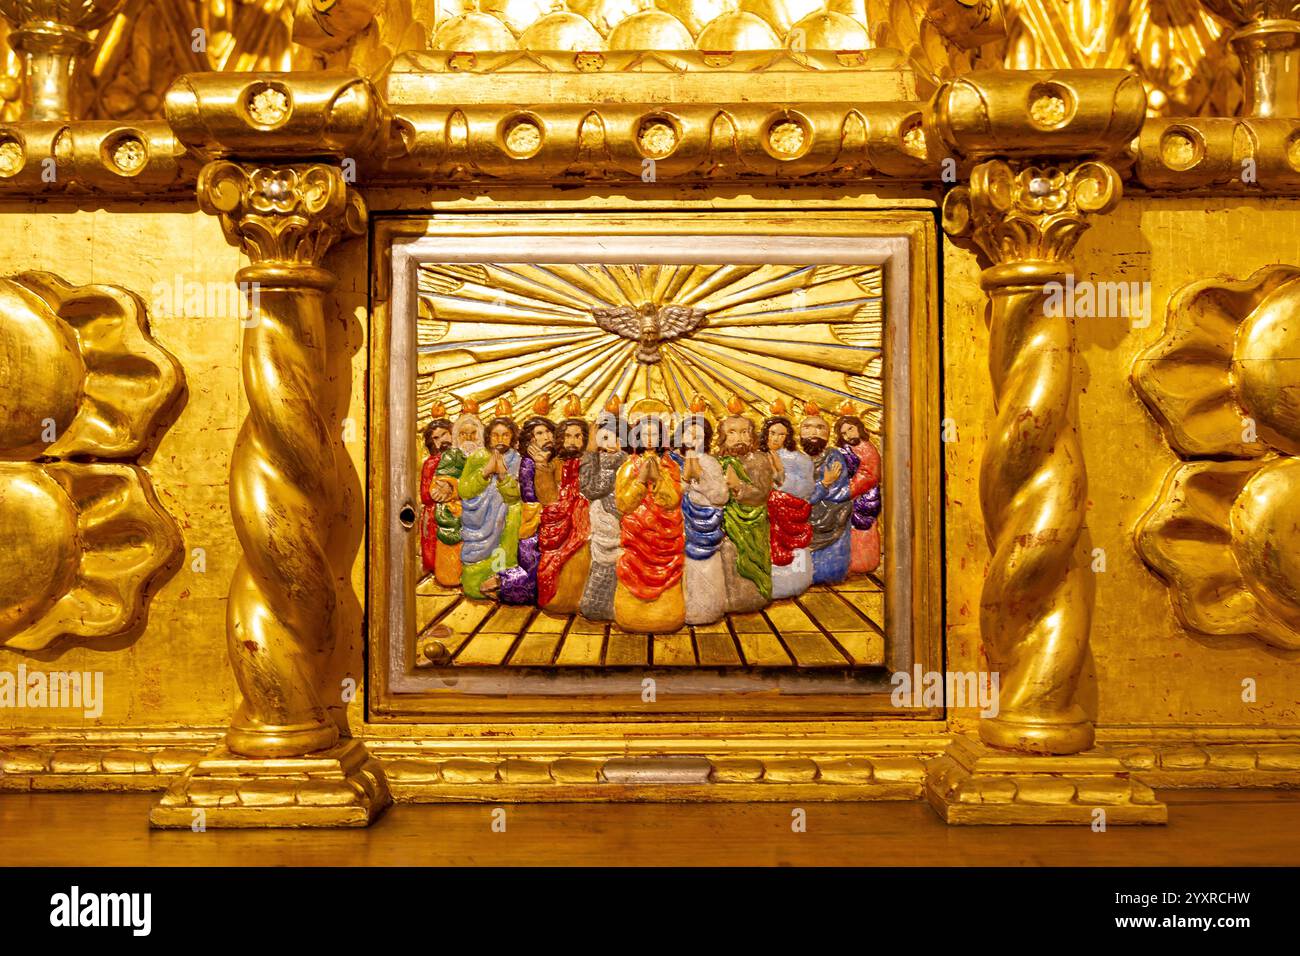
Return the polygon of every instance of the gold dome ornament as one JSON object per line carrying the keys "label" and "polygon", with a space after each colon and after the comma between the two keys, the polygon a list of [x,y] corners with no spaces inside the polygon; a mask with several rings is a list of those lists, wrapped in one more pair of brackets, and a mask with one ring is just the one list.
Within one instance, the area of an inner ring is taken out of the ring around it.
{"label": "gold dome ornament", "polygon": [[711,52],[724,52],[780,49],[782,44],[768,24],[755,14],[734,10],[720,16],[709,23],[700,33],[697,43],[699,50]]}
{"label": "gold dome ornament", "polygon": [[432,39],[433,49],[451,52],[489,52],[515,50],[517,46],[514,36],[502,21],[491,15],[477,11],[472,11],[447,21],[437,30]]}
{"label": "gold dome ornament", "polygon": [[1300,649],[1300,530],[1293,517],[1300,484],[1300,372],[1300,269],[1274,264],[1241,281],[1212,280],[1192,284],[1171,297],[1165,334],[1135,362],[1132,381],[1183,462],[1172,466],[1154,503],[1135,528],[1136,547],[1147,564],[1169,585],[1176,613],[1186,626],[1207,635],[1247,635],[1279,648]]}
{"label": "gold dome ornament", "polygon": [[647,9],[633,15],[619,23],[610,34],[608,44],[610,50],[637,50],[678,51],[693,50],[695,46],[693,38],[683,23],[665,11]]}
{"label": "gold dome ornament", "polygon": [[821,10],[802,19],[791,28],[787,37],[786,46],[796,50],[828,50],[841,51],[869,49],[873,46],[863,25],[846,15],[828,10]]}
{"label": "gold dome ornament", "polygon": [[604,40],[594,27],[583,17],[575,13],[558,10],[541,18],[526,30],[519,39],[519,48],[534,51],[553,51],[582,52],[599,51],[605,48]]}

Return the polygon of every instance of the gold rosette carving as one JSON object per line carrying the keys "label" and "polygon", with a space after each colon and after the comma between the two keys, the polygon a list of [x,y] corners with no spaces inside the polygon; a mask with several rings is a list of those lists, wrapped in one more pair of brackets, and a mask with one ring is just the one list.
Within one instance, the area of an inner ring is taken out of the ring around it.
{"label": "gold rosette carving", "polygon": [[1132,381],[1182,461],[1169,470],[1156,500],[1135,529],[1136,546],[1143,559],[1169,586],[1176,614],[1187,627],[1207,635],[1246,635],[1282,649],[1300,649],[1300,534],[1293,518],[1300,490],[1300,368],[1300,269],[1274,264],[1241,281],[1211,280],[1190,284],[1171,298],[1165,332],[1135,363]]}
{"label": "gold rosette carving", "polygon": [[6,560],[0,570],[0,644],[29,651],[46,647],[62,638],[99,639],[129,633],[142,623],[150,591],[181,551],[182,539],[175,524],[158,503],[145,470],[137,463],[183,396],[180,365],[150,338],[140,302],[128,292],[111,286],[75,287],[48,273],[29,273],[0,280],[0,453],[0,536],[6,543]]}

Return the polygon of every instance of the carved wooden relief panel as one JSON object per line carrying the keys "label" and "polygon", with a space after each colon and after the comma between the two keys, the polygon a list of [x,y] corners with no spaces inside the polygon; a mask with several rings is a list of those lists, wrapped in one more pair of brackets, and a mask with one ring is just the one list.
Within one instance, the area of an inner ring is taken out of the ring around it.
{"label": "carved wooden relief panel", "polygon": [[904,236],[788,234],[746,236],[723,225],[696,239],[632,234],[623,219],[622,234],[415,239],[396,246],[388,386],[390,612],[383,644],[397,682],[414,689],[454,674],[488,688],[530,689],[531,671],[563,671],[578,692],[584,679],[658,669],[739,675],[749,686],[778,686],[785,674],[812,692],[818,673],[858,673],[852,692],[868,693],[889,662],[912,658],[914,483],[906,456],[925,402],[893,404],[911,388],[916,348],[909,295],[918,265]]}

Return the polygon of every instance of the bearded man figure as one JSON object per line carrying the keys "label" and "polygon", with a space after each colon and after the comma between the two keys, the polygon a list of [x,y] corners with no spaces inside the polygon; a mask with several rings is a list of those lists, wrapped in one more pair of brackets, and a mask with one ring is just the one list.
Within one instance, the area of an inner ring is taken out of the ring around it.
{"label": "bearded man figure", "polygon": [[483,425],[478,416],[478,404],[472,400],[465,403],[451,430],[452,446],[441,453],[428,494],[435,503],[434,517],[436,532],[434,577],[441,586],[451,588],[462,584],[462,503],[459,493],[459,483],[468,457],[483,448]]}
{"label": "bearded man figure", "polygon": [[682,501],[685,541],[684,591],[685,624],[710,624],[722,619],[726,609],[726,581],[720,549],[725,536],[723,528],[723,507],[731,496],[719,462],[708,450],[712,444],[713,428],[702,413],[705,405],[698,396],[691,406],[691,413],[683,417],[675,430],[672,457],[681,469],[683,493]]}
{"label": "bearded man figure", "polygon": [[773,481],[768,500],[770,533],[772,588],[772,599],[789,598],[803,594],[812,584],[813,574],[810,548],[813,532],[810,520],[814,487],[814,466],[810,455],[796,449],[795,431],[782,400],[778,399],[772,406],[772,415],[764,421],[759,442],[771,460]]}
{"label": "bearded man figure", "polygon": [[549,466],[537,468],[535,481],[537,498],[542,505],[538,537],[540,555],[537,573],[537,602],[539,607],[556,614],[571,614],[579,609],[591,563],[589,542],[590,526],[589,506],[580,489],[582,458],[589,439],[589,424],[580,417],[582,408],[576,396],[572,396],[565,410],[566,418],[559,423],[557,448]]}
{"label": "bearded man figure", "polygon": [[468,456],[457,488],[462,502],[462,563],[461,586],[466,597],[476,600],[495,597],[500,585],[499,573],[517,565],[521,514],[521,493],[518,479],[520,456],[514,448],[518,434],[518,427],[510,416],[510,404],[502,400],[497,407],[497,416],[487,424],[487,445]]}
{"label": "bearded man figure", "polygon": [[741,414],[744,404],[736,397],[729,405],[730,415],[719,423],[719,459],[729,491],[729,500],[724,507],[723,524],[726,538],[721,547],[726,589],[727,612],[752,613],[762,609],[771,600],[772,588],[770,549],[770,530],[767,505],[772,486],[772,466],[769,457],[757,447],[758,438],[753,420]]}
{"label": "bearded man figure", "polygon": [[520,494],[520,518],[518,556],[515,565],[498,571],[497,595],[504,604],[531,605],[537,602],[537,575],[540,559],[539,531],[542,507],[537,491],[537,474],[549,470],[555,451],[556,425],[544,415],[549,409],[549,400],[544,397],[534,404],[534,415],[527,419],[521,427],[516,442],[519,458],[518,478]]}
{"label": "bearded man figure", "polygon": [[617,582],[616,565],[621,553],[621,517],[614,495],[617,473],[628,457],[622,446],[627,427],[619,414],[619,402],[615,396],[596,419],[592,449],[583,456],[579,472],[579,488],[588,505],[588,522],[590,530],[590,565],[578,612],[590,621],[612,621],[614,617],[614,601]]}
{"label": "bearded man figure", "polygon": [[679,630],[686,620],[682,582],[685,543],[681,505],[682,487],[679,467],[667,452],[669,410],[660,402],[647,398],[633,407],[630,417],[635,416],[629,439],[632,455],[620,466],[615,483],[615,499],[621,516],[621,554],[616,564],[617,580],[614,601],[614,621],[621,629],[635,633],[670,633]]}
{"label": "bearded man figure", "polygon": [[435,402],[430,410],[433,417],[423,430],[422,435],[427,454],[421,469],[419,490],[422,507],[420,526],[421,564],[425,574],[436,572],[438,543],[436,511],[440,499],[434,497],[437,471],[442,455],[452,448],[452,423],[445,415],[445,406],[440,402]]}
{"label": "bearded man figure", "polygon": [[814,402],[804,404],[804,418],[800,425],[800,445],[811,458],[814,466],[814,486],[810,519],[813,531],[811,546],[814,584],[840,583],[848,576],[850,561],[850,541],[849,530],[852,505],[847,464],[842,451],[829,447],[830,427]]}
{"label": "bearded man figure", "polygon": [[847,403],[840,410],[840,415],[835,424],[836,442],[845,456],[847,469],[850,475],[850,493],[853,498],[850,573],[870,573],[880,566],[881,544],[878,520],[881,509],[881,459],[860,417],[853,414],[852,406]]}

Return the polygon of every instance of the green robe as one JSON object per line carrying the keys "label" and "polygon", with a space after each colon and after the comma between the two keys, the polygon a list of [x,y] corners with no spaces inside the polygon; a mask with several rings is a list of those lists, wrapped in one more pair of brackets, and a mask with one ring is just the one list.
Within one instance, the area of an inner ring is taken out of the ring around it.
{"label": "green robe", "polygon": [[[435,508],[435,518],[437,541],[450,547],[461,543],[461,520],[457,512],[447,503],[438,503]],[[458,481],[461,477],[466,461],[464,452],[456,448],[450,448],[442,453],[435,475],[439,477],[446,477]]]}
{"label": "green robe", "polygon": [[[517,564],[520,526],[522,513],[520,485],[516,476],[483,476],[482,472],[492,454],[488,449],[480,449],[466,459],[458,485],[463,504],[461,521],[462,559],[462,589],[465,596],[474,599],[487,599],[481,589],[484,582],[494,574]],[[495,519],[502,507],[505,511],[504,529],[497,540],[485,540],[483,533],[488,525],[495,526]],[[484,557],[473,561],[472,555],[484,551]],[[490,496],[483,500],[474,501],[484,495]]]}
{"label": "green robe", "polygon": [[[771,600],[770,530],[766,502],[747,505],[733,497],[724,507],[723,524],[725,532],[737,550],[737,572],[753,583],[765,600]],[[730,467],[742,481],[749,483],[751,480],[741,460],[734,456],[719,456],[724,475]]]}

